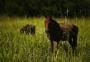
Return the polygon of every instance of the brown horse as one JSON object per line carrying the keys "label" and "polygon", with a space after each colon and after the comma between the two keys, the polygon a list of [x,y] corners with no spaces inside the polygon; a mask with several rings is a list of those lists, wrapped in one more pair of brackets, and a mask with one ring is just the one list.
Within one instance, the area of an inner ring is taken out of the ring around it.
{"label": "brown horse", "polygon": [[53,51],[54,46],[53,42],[56,41],[57,43],[57,47],[59,43],[59,41],[63,40],[61,41],[65,41],[68,40],[70,45],[71,45],[73,51],[73,53],[77,46],[77,41],[78,27],[76,25],[72,24],[66,24],[68,23],[64,24],[60,24],[56,22],[56,21],[52,19],[53,18],[48,16],[46,17],[45,18],[45,26],[46,32],[48,37],[51,42],[52,53]]}

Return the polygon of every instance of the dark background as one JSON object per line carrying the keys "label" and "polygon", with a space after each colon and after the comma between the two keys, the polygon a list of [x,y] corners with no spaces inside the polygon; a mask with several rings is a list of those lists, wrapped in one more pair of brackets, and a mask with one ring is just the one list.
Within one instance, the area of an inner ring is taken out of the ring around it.
{"label": "dark background", "polygon": [[84,16],[85,17],[89,17],[90,15],[90,0],[0,0],[0,16],[4,15],[7,16],[28,16],[26,17],[31,16],[42,16],[47,15],[59,17],[63,17],[67,16],[67,8],[69,12],[68,13],[68,17],[80,17]]}

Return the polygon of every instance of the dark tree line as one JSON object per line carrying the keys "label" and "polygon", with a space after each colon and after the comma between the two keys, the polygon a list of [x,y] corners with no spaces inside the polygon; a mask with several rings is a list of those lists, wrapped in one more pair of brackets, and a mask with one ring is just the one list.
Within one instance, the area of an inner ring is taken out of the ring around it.
{"label": "dark tree line", "polygon": [[75,16],[81,17],[82,16],[90,16],[90,0],[0,0],[0,15],[14,16],[18,16],[16,15],[21,16],[40,16],[45,15],[60,16],[66,16],[67,14],[67,8],[68,10],[68,16],[72,17]]}

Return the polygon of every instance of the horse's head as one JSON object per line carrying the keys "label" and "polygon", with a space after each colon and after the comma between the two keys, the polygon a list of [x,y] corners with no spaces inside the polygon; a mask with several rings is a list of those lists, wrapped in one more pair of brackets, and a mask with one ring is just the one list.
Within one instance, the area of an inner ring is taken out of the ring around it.
{"label": "horse's head", "polygon": [[48,24],[49,24],[52,18],[51,16],[45,16],[45,28],[47,29],[48,28]]}

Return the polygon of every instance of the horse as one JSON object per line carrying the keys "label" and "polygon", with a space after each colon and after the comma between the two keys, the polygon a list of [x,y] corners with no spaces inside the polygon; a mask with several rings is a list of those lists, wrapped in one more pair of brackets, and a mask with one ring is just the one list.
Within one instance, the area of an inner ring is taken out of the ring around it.
{"label": "horse", "polygon": [[22,33],[31,34],[35,34],[35,25],[29,24],[31,25],[28,24],[24,26],[20,29],[21,34]]}
{"label": "horse", "polygon": [[51,45],[51,51],[53,52],[54,47],[54,43],[55,41],[57,43],[57,47],[58,49],[58,45],[60,41],[68,41],[72,48],[73,51],[73,53],[77,46],[77,39],[78,31],[78,27],[77,26],[73,24],[63,23],[60,24],[53,19],[51,18],[53,17],[48,16],[46,17],[45,18],[45,30],[48,37],[50,41]]}

